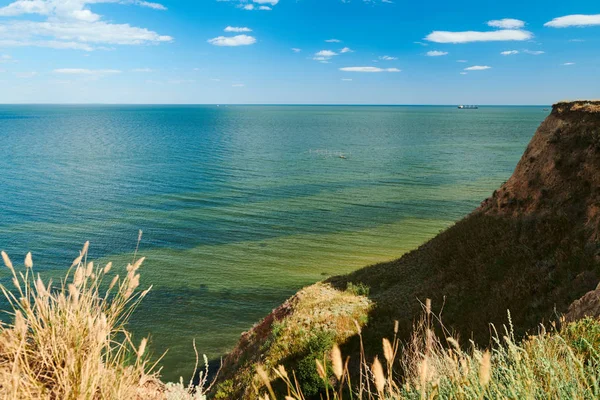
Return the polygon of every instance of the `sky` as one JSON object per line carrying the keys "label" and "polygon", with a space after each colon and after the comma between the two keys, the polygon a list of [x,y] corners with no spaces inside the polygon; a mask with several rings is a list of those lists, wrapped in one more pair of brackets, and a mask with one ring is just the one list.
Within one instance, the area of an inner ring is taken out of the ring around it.
{"label": "sky", "polygon": [[276,104],[548,104],[565,99],[600,98],[600,2],[596,0],[561,1],[551,0],[437,0],[419,1],[397,0],[101,0],[0,0],[0,103]]}

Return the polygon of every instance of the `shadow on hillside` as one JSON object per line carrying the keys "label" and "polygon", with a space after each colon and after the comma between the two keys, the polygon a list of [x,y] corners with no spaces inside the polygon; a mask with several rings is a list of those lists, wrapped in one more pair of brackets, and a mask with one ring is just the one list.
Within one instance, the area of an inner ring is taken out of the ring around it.
{"label": "shadow on hillside", "polygon": [[[470,338],[480,345],[488,345],[490,338],[490,323],[500,326],[507,324],[507,310],[510,310],[515,332],[519,335],[537,327],[539,323],[555,320],[559,313],[565,312],[570,303],[595,287],[600,280],[599,244],[589,241],[589,232],[584,225],[565,215],[550,214],[545,217],[498,217],[476,212],[458,223],[419,248],[394,261],[365,268],[348,275],[330,278],[327,282],[339,290],[346,290],[349,284],[364,284],[370,288],[368,296],[375,304],[363,333],[367,356],[372,357],[381,352],[381,338],[392,336],[395,319],[399,322],[399,335],[402,340],[408,340],[413,328],[413,322],[422,312],[422,304],[428,298],[432,299],[434,310],[440,311],[445,327],[459,335],[464,343]],[[353,338],[344,346],[345,353],[357,358],[359,349],[357,338]]]}

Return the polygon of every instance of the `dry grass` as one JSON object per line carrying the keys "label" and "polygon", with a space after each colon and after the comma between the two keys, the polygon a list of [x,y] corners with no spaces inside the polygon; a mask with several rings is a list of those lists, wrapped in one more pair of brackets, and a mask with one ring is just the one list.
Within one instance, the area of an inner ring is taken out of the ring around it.
{"label": "dry grass", "polygon": [[566,111],[581,111],[585,112],[596,113],[600,112],[600,100],[579,100],[571,101],[565,100],[567,101],[561,101],[556,104],[557,109],[559,113]]}
{"label": "dry grass", "polygon": [[591,112],[595,113],[600,112],[600,103],[589,103],[581,104],[577,103],[571,107],[571,111],[580,111]]}
{"label": "dry grass", "polygon": [[[455,338],[442,339],[434,337],[429,314],[417,325],[411,342],[402,346],[396,338],[391,342],[383,339],[383,351],[387,364],[383,366],[377,357],[371,362],[361,356],[361,381],[356,385],[351,385],[347,359],[342,375],[321,375],[326,388],[320,395],[321,399],[335,400],[352,399],[499,399],[512,398],[595,399],[600,397],[600,321],[588,319],[567,325],[562,329],[548,333],[542,327],[538,335],[516,342],[511,326],[493,334],[493,346],[489,349],[479,349],[471,342],[465,351]],[[266,400],[280,398],[288,400],[306,400],[294,373],[288,373],[282,366],[273,369],[270,376],[263,371],[260,377],[266,385],[272,386],[272,381],[280,380],[286,383],[287,393],[277,397],[271,390],[264,392],[261,398]],[[328,363],[339,364],[343,358],[335,348],[330,354],[324,354],[322,360],[316,360],[320,371],[326,371]],[[402,371],[402,379],[393,378],[394,370]]]}
{"label": "dry grass", "polygon": [[87,242],[59,286],[44,282],[39,275],[34,274],[32,257],[29,253],[24,260],[25,272],[18,272],[6,253],[2,252],[2,258],[11,275],[14,288],[0,287],[10,306],[13,319],[11,324],[0,323],[0,399],[58,399],[62,400],[105,399],[109,400],[136,399],[204,399],[203,391],[190,385],[186,387],[183,383],[163,385],[146,351],[147,337],[135,343],[126,327],[129,317],[150,289],[139,291],[140,277],[138,271],[145,259],[139,258],[128,265],[122,277],[111,274],[112,264],[101,267],[87,261]]}

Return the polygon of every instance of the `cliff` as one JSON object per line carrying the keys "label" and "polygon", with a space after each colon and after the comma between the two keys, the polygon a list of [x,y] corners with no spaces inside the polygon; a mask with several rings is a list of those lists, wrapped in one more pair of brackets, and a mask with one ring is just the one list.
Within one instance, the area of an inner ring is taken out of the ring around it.
{"label": "cliff", "polygon": [[[500,326],[507,323],[507,309],[511,314],[512,323],[521,335],[543,322],[556,320],[574,300],[595,288],[600,278],[600,102],[579,102],[557,103],[548,117],[537,130],[510,179],[468,216],[417,249],[394,261],[367,267],[345,276],[339,276],[305,289],[244,335],[236,349],[225,359],[219,395],[223,398],[252,398],[255,366],[260,362],[270,368],[282,363],[290,370],[303,371],[303,360],[310,359],[314,369],[314,355],[334,341],[341,344],[343,353],[358,361],[359,342],[348,326],[350,320],[357,320],[361,326],[367,357],[372,357],[380,351],[382,337],[389,336],[397,320],[399,337],[408,339],[415,319],[422,311],[422,303],[427,297],[433,300],[434,312],[442,317],[445,327],[456,334],[484,345],[490,341],[490,323]],[[310,372],[298,378],[311,380]]]}

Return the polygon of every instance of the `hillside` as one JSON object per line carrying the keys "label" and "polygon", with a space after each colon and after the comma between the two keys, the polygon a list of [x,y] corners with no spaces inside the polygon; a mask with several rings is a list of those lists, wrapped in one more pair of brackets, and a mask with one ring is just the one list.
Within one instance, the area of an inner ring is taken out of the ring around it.
{"label": "hillside", "polygon": [[356,331],[348,332],[348,321],[355,319],[361,325],[367,358],[380,352],[382,337],[391,335],[396,320],[400,339],[408,340],[415,318],[419,316],[426,298],[433,299],[434,313],[440,314],[445,326],[464,339],[471,338],[484,345],[490,341],[490,323],[501,325],[507,323],[507,309],[519,336],[536,327],[539,322],[556,320],[574,300],[595,288],[600,278],[600,122],[600,102],[558,103],[535,134],[510,179],[468,216],[417,249],[394,261],[367,267],[345,276],[334,277],[323,283],[304,289],[243,336],[235,350],[226,358],[220,380],[219,398],[253,398],[256,366],[259,362],[269,368],[282,364],[299,374],[310,394],[319,391],[313,384],[314,355],[324,352],[335,342],[342,344],[342,351],[356,361],[359,348]]}

